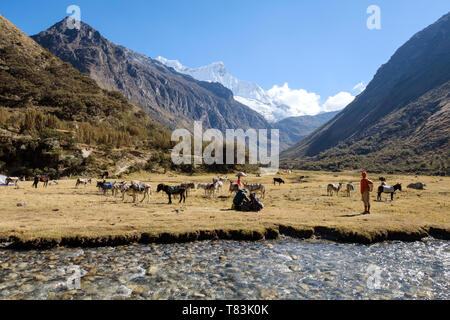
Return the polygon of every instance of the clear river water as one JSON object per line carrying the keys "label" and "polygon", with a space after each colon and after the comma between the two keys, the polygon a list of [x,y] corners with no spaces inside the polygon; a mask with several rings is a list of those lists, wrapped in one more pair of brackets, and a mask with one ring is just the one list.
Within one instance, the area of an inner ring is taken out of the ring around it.
{"label": "clear river water", "polygon": [[449,242],[430,239],[419,242],[388,242],[371,245],[343,244],[318,240],[302,241],[284,237],[278,240],[254,242],[222,241],[209,241],[181,244],[142,245],[138,244],[119,247],[89,248],[59,248],[43,251],[28,251],[0,250],[0,299],[450,299],[450,247]]}

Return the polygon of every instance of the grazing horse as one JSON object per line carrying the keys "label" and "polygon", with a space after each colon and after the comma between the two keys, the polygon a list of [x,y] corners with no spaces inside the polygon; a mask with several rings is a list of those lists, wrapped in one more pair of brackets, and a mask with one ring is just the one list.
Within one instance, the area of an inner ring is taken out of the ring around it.
{"label": "grazing horse", "polygon": [[387,193],[391,194],[391,201],[395,200],[394,199],[394,193],[398,190],[402,191],[402,185],[398,183],[392,187],[393,186],[381,185],[378,189],[378,195],[377,200],[380,201],[381,201],[381,197],[382,193]]}
{"label": "grazing horse", "polygon": [[21,180],[17,177],[7,177],[5,181],[6,185],[9,185],[9,183],[13,183],[16,189],[17,187],[18,189],[18,182]]}
{"label": "grazing horse", "polygon": [[211,185],[211,183],[200,183],[197,185],[197,189],[204,189],[205,193],[205,197],[207,197],[207,193],[209,185]]}
{"label": "grazing horse", "polygon": [[264,185],[260,184],[244,184],[244,188],[248,190],[249,190],[250,193],[261,192],[261,196],[264,200],[265,196],[265,189]]}
{"label": "grazing horse", "polygon": [[124,183],[126,184],[121,184],[122,197],[122,201],[124,201],[125,197],[126,194],[131,195],[133,198],[133,203],[135,203],[137,198],[138,193],[139,194],[143,194],[144,196],[140,202],[142,203],[145,199],[146,197],[147,199],[147,203],[149,203],[152,190],[150,185],[141,182],[137,182],[135,181],[130,184]]}
{"label": "grazing horse", "polygon": [[186,189],[186,197],[188,197],[189,193],[190,188],[191,189],[195,189],[195,184],[193,183],[189,183],[183,182],[185,183],[181,183],[180,187]]}
{"label": "grazing horse", "polygon": [[169,200],[169,204],[172,204],[172,200],[171,196],[175,194],[179,194],[180,195],[180,199],[179,203],[181,203],[183,201],[185,204],[186,200],[186,189],[181,187],[182,186],[170,186],[163,184],[159,184],[157,188],[157,192],[164,191],[168,196]]}
{"label": "grazing horse", "polygon": [[348,197],[351,197],[351,192],[355,190],[355,186],[351,183],[348,183],[346,187],[346,193]]}
{"label": "grazing horse", "polygon": [[343,185],[343,183],[338,183],[340,184],[329,184],[327,188],[327,195],[329,196],[333,196],[333,192],[335,192],[337,196]]}
{"label": "grazing horse", "polygon": [[233,192],[237,193],[239,190],[240,189],[238,184],[237,183],[233,183],[230,179],[230,183],[229,190],[231,196]]}
{"label": "grazing horse", "polygon": [[79,188],[77,187],[81,184],[83,184],[85,188],[89,182],[90,185],[92,183],[92,179],[82,179],[78,178],[76,184],[75,188]]}
{"label": "grazing horse", "polygon": [[222,182],[218,181],[214,183],[209,183],[199,184],[197,185],[197,189],[201,189],[200,188],[205,190],[205,197],[207,197],[211,198],[211,194],[214,198],[215,196],[215,194],[218,188],[220,183]]}
{"label": "grazing horse", "polygon": [[274,178],[273,181],[274,181],[274,185],[276,185],[276,183],[279,183],[279,185],[284,184],[285,184],[285,181],[283,179],[279,178]]}

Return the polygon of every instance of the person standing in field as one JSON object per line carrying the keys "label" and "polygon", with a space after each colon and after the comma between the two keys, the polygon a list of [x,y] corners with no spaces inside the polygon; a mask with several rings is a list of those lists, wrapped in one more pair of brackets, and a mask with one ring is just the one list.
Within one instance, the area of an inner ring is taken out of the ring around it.
{"label": "person standing in field", "polygon": [[370,193],[373,189],[373,182],[367,178],[367,174],[366,172],[362,172],[362,178],[363,178],[360,183],[362,198],[362,200],[364,204],[365,209],[363,214],[370,214]]}

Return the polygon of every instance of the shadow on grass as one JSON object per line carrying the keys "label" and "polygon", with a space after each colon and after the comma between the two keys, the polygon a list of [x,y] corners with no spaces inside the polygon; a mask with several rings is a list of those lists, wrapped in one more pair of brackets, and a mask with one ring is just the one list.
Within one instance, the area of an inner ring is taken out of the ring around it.
{"label": "shadow on grass", "polygon": [[349,218],[354,217],[363,216],[366,214],[362,213],[358,213],[360,214],[356,214],[342,215],[337,217],[340,217]]}

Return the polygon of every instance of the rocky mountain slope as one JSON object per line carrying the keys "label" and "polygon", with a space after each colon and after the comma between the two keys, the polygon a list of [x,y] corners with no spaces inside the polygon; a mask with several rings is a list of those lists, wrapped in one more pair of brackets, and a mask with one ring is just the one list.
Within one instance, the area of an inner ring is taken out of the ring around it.
{"label": "rocky mountain slope", "polygon": [[203,66],[196,68],[191,68],[183,65],[177,60],[170,60],[163,57],[157,57],[156,60],[180,73],[189,75],[198,80],[212,82],[216,82],[221,84],[232,91],[236,100],[261,114],[270,122],[275,122],[283,119],[289,116],[287,111],[289,107],[280,102],[275,99],[257,84],[243,80],[238,79],[227,72],[226,68],[223,62],[216,62],[209,65]]}
{"label": "rocky mountain slope", "polygon": [[80,30],[68,28],[67,18],[33,37],[34,40],[64,61],[71,63],[78,70],[89,75],[93,79],[103,88],[121,91],[130,101],[147,112],[156,120],[171,129],[178,127],[193,128],[193,120],[202,120],[204,126],[224,130],[228,128],[266,128],[271,127],[263,116],[235,100],[231,91],[219,84],[199,81],[187,75],[181,74],[157,61],[107,40],[96,30],[82,22]]}
{"label": "rocky mountain slope", "polygon": [[0,15],[0,171],[7,174],[30,175],[43,172],[55,176],[97,172],[120,160],[131,158],[146,158],[142,154],[157,151],[167,153],[171,145],[169,132],[151,119],[145,112],[129,103],[120,92],[102,89],[91,79],[51,54],[26,35],[9,21]]}
{"label": "rocky mountain slope", "polygon": [[444,174],[449,174],[448,163],[450,146],[449,142],[450,124],[450,14],[446,14],[435,23],[415,35],[396,52],[389,61],[380,68],[364,92],[360,95],[335,118],[282,154],[285,165],[307,168],[323,168],[340,170],[346,168],[361,168],[380,171],[411,171]]}

